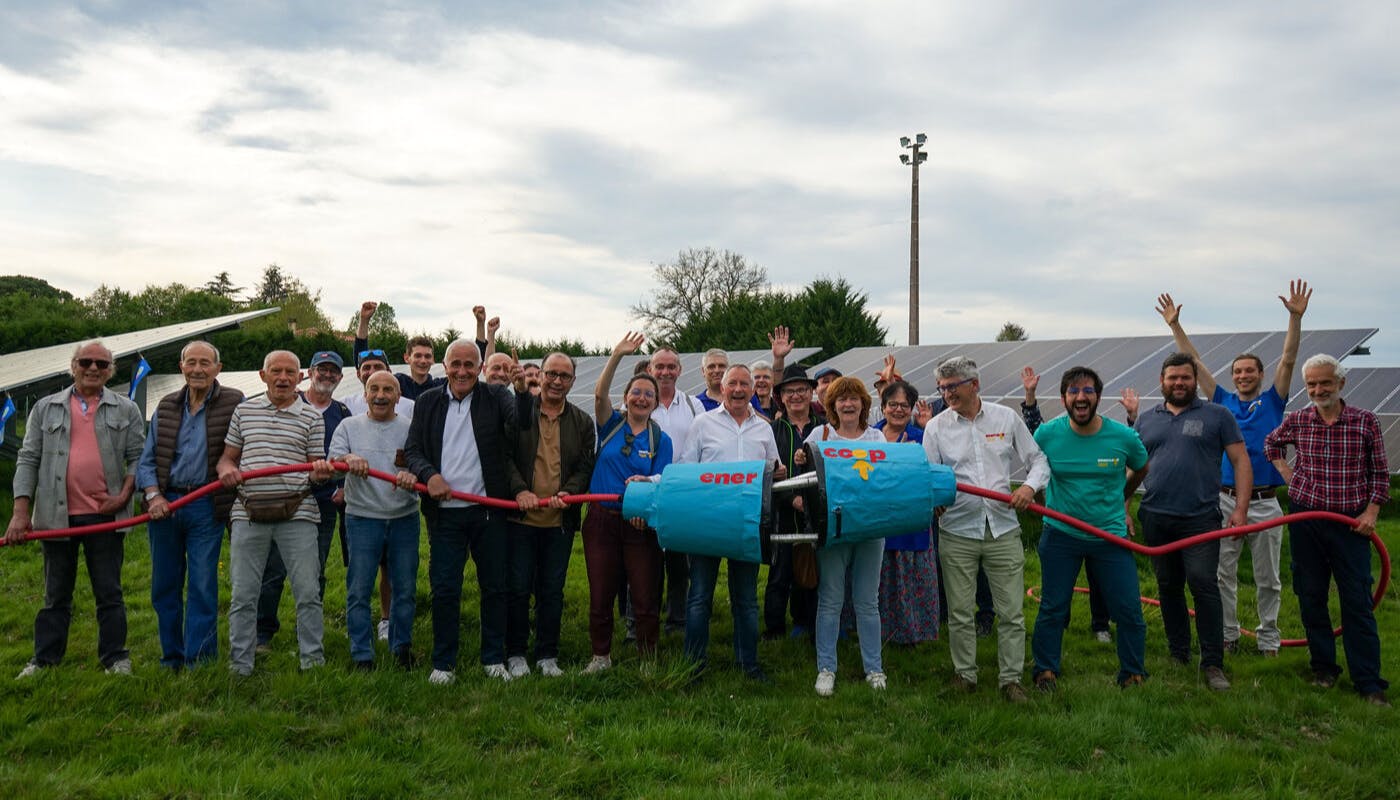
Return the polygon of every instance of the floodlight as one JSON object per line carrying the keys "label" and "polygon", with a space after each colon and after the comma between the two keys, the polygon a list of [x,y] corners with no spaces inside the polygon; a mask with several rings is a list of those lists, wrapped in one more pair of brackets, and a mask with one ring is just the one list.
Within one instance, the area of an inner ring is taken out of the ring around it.
{"label": "floodlight", "polygon": [[901,146],[906,148],[910,146],[910,139],[906,136],[902,136],[900,139]]}

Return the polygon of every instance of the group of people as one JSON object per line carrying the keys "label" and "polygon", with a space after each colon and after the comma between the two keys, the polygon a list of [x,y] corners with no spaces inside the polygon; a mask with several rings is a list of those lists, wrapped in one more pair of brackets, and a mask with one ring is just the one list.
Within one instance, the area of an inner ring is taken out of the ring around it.
{"label": "group of people", "polygon": [[[567,503],[570,494],[619,495],[634,480],[657,480],[668,464],[765,460],[779,479],[812,469],[803,446],[832,441],[915,442],[962,483],[1010,494],[1010,505],[963,492],[924,529],[882,540],[827,545],[774,544],[765,589],[763,637],[813,636],[820,696],[835,692],[838,639],[855,633],[868,686],[886,688],[881,646],[934,640],[946,616],[955,689],[977,690],[976,639],[994,613],[1000,691],[1009,702],[1025,702],[1024,552],[1017,515],[1043,492],[1045,505],[1119,536],[1134,535],[1131,499],[1142,488],[1138,522],[1149,545],[1283,516],[1276,490],[1287,485],[1292,510],[1332,510],[1355,522],[1295,521],[1290,526],[1293,572],[1316,685],[1330,688],[1339,676],[1327,602],[1330,580],[1338,585],[1351,683],[1368,702],[1387,703],[1370,596],[1370,535],[1390,486],[1377,418],[1340,400],[1346,371],[1332,356],[1316,355],[1302,365],[1311,406],[1284,416],[1310,289],[1298,280],[1283,300],[1290,321],[1273,385],[1263,389],[1263,360],[1245,353],[1232,361],[1233,393],[1216,384],[1179,323],[1180,308],[1164,293],[1157,304],[1178,345],[1161,366],[1162,403],[1140,413],[1136,392],[1122,392],[1128,426],[1099,414],[1104,384],[1092,367],[1075,366],[1060,376],[1063,415],[1042,424],[1034,393],[1041,376],[1025,368],[1022,412],[981,399],[978,365],[958,356],[937,366],[937,395],[926,403],[888,357],[872,392],[855,376],[785,364],[793,345],[785,327],[771,333],[772,362],[732,365],[722,350],[704,354],[705,390],[692,398],[676,389],[682,366],[673,349],[655,349],[628,380],[618,403],[611,390],[621,359],[642,349],[644,337],[629,333],[616,344],[594,389],[592,414],[568,400],[576,376],[573,358],[554,352],[534,366],[494,350],[495,321],[477,306],[477,338],[452,341],[441,357],[446,377],[433,377],[433,342],[415,337],[403,355],[410,372],[393,374],[385,351],[368,346],[372,301],[362,305],[354,365],[364,391],[343,403],[332,398],[346,363],[335,351],[313,353],[306,374],[294,352],[272,351],[259,371],[267,393],[250,399],[219,383],[219,351],[206,341],[189,342],[180,354],[185,386],[160,400],[147,427],[134,403],[108,389],[114,357],[100,341],[81,345],[72,358],[73,385],[34,405],[19,456],[7,542],[18,543],[32,530],[68,528],[127,519],[138,491],[149,517],[152,589],[164,666],[177,670],[217,659],[218,564],[226,528],[230,531],[229,667],[247,676],[276,633],[281,587],[290,579],[301,668],[324,665],[324,575],[338,522],[346,575],[346,622],[353,668],[374,669],[376,637],[385,641],[398,666],[412,669],[421,515],[427,526],[432,632],[430,683],[450,684],[458,671],[465,565],[476,564],[481,668],[494,680],[563,675],[559,646],[566,576],[575,533],[581,530],[589,588],[589,674],[609,669],[618,608],[648,665],[665,630],[679,630],[697,681],[704,676],[719,557],[664,551],[641,519],[625,519],[618,502]],[[1250,545],[1258,595],[1260,653],[1278,654],[1281,527],[1152,556],[1170,658],[1188,664],[1193,650],[1184,588],[1192,589],[1201,672],[1211,689],[1229,689],[1222,656],[1239,648],[1236,569],[1243,544]],[[1047,517],[1040,541],[1041,603],[1031,638],[1034,687],[1056,690],[1071,595],[1082,564],[1087,567],[1097,634],[1110,640],[1104,616],[1116,623],[1119,686],[1140,685],[1148,676],[1136,561],[1128,550]],[[34,654],[21,679],[62,661],[80,548],[97,602],[99,660],[110,673],[131,673],[121,581],[123,532],[114,531],[43,542],[45,599],[36,617]],[[735,661],[745,676],[767,682],[759,660],[758,563],[730,558],[727,569]],[[806,529],[802,496],[783,496],[776,511],[779,531]],[[382,615],[377,628],[370,611],[377,577]],[[171,507],[213,480],[221,489]],[[1014,489],[1010,478],[1019,464],[1027,473]]]}

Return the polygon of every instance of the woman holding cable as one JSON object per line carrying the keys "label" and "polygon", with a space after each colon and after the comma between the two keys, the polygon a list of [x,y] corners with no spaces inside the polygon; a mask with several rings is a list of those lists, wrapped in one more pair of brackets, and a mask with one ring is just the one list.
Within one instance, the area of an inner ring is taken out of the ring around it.
{"label": "woman holding cable", "polygon": [[[581,528],[590,593],[589,631],[593,656],[583,674],[594,674],[610,668],[614,620],[612,607],[625,573],[635,616],[637,647],[644,658],[654,656],[659,636],[659,599],[657,595],[662,556],[655,531],[645,527],[640,519],[626,520],[621,516],[621,502],[591,502]],[[608,393],[621,358],[638,350],[645,337],[629,332],[615,346],[595,388],[595,416],[598,427],[599,449],[589,490],[590,494],[621,494],[631,479],[659,474],[672,461],[673,447],[670,439],[651,418],[659,392],[656,380],[646,373],[632,375],[624,391],[622,411],[616,410]]]}

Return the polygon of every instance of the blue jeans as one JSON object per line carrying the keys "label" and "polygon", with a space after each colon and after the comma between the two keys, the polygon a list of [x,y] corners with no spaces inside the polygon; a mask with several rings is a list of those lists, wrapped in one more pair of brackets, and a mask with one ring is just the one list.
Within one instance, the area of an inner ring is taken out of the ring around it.
{"label": "blue jeans", "polygon": [[[1150,557],[1158,584],[1162,618],[1171,656],[1182,663],[1189,662],[1191,641],[1190,624],[1184,589],[1189,584],[1195,604],[1195,624],[1200,648],[1202,668],[1223,667],[1223,608],[1217,579],[1219,556],[1219,540],[1214,540],[1164,555]],[[1194,518],[1157,513],[1139,508],[1145,543],[1158,546],[1221,528],[1221,518],[1217,508]]]}
{"label": "blue jeans", "polygon": [[[151,603],[157,617],[163,667],[178,668],[216,659],[218,654],[218,566],[225,524],[216,518],[212,498],[205,496],[178,509],[166,519],[149,521],[148,528],[152,568]],[[164,496],[172,502],[183,495],[168,491]],[[188,602],[184,597],[188,575]]]}
{"label": "blue jeans", "polygon": [[476,505],[471,507],[438,509],[429,528],[429,580],[431,592],[432,625],[434,637],[432,659],[434,669],[449,671],[455,670],[460,647],[461,599],[465,566],[469,554],[475,560],[480,598],[481,650],[480,663],[484,665],[504,664],[505,658],[505,639],[508,586],[508,535],[503,512]]}
{"label": "blue jeans", "polygon": [[370,601],[381,561],[387,556],[388,579],[392,594],[389,639],[391,653],[410,646],[416,599],[416,585],[419,561],[419,516],[414,512],[397,518],[385,519],[364,517],[346,513],[346,531],[350,555],[346,581],[347,627],[352,661],[371,661],[374,656],[374,629],[371,623]]}
{"label": "blue jeans", "polygon": [[[1329,579],[1335,579],[1340,603],[1343,645],[1353,685],[1361,695],[1384,690],[1390,685],[1380,674],[1380,640],[1372,607],[1371,586],[1372,545],[1369,539],[1338,523],[1318,520],[1293,522],[1289,527],[1294,592],[1297,596],[1308,643],[1313,672],[1334,676],[1341,674],[1336,659],[1336,644],[1328,605]],[[1290,511],[1294,513],[1312,510],[1293,502]]]}
{"label": "blue jeans", "polygon": [[1145,664],[1145,639],[1146,627],[1142,611],[1136,563],[1130,550],[1103,540],[1083,540],[1047,527],[1042,533],[1038,547],[1041,564],[1042,597],[1032,636],[1032,650],[1036,674],[1047,670],[1059,675],[1063,636],[1067,624],[1074,586],[1082,566],[1092,564],[1097,582],[1097,593],[1107,607],[1109,615],[1117,624],[1116,644],[1120,668],[1116,679],[1121,685],[1132,675],[1147,675]]}
{"label": "blue jeans", "polygon": [[558,658],[566,575],[573,544],[573,533],[559,527],[542,528],[511,521],[508,525],[510,577],[507,611],[506,652],[509,657],[526,655],[530,630],[530,602],[533,595],[535,602],[535,660]]}
{"label": "blue jeans", "polygon": [[[731,611],[734,623],[734,649],[738,666],[746,672],[757,670],[758,613],[757,590],[758,563],[728,559],[728,585]],[[689,573],[690,589],[687,602],[684,643],[684,651],[687,658],[703,665],[706,661],[714,594],[718,578],[720,557],[691,554]]]}
{"label": "blue jeans", "polygon": [[[257,640],[260,645],[270,641],[281,627],[277,615],[283,590],[287,577],[287,568],[275,542],[269,550],[257,606]],[[317,551],[319,562],[319,583],[321,598],[324,599],[325,577],[325,567],[334,535],[337,520],[343,516],[343,507],[317,498],[320,520],[317,524]],[[343,562],[348,568],[348,551],[342,522],[341,549]]]}
{"label": "blue jeans", "polygon": [[878,598],[885,540],[877,539],[849,544],[830,545],[816,550],[819,569],[815,639],[818,670],[835,672],[837,667],[837,644],[842,609],[845,598],[848,569],[850,573],[851,596],[864,670],[867,674],[883,672],[881,656],[881,625]]}

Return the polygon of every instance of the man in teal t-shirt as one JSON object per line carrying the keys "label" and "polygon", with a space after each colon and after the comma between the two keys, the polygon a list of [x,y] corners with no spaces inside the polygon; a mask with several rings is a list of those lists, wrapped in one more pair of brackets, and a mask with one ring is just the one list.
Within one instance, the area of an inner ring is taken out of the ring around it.
{"label": "man in teal t-shirt", "polygon": [[[1149,455],[1135,431],[1097,413],[1103,382],[1091,368],[1076,366],[1066,371],[1061,380],[1061,399],[1067,413],[1040,426],[1034,437],[1050,463],[1051,477],[1046,489],[1046,506],[1123,538],[1129,535],[1131,522],[1125,507],[1145,475]],[[1062,641],[1075,581],[1084,562],[1092,562],[1111,617],[1117,625],[1118,685],[1134,685],[1145,680],[1145,623],[1142,615],[1136,563],[1130,550],[1047,517],[1038,547],[1042,571],[1041,604],[1032,636],[1035,683],[1042,691],[1054,691],[1060,671]]]}

